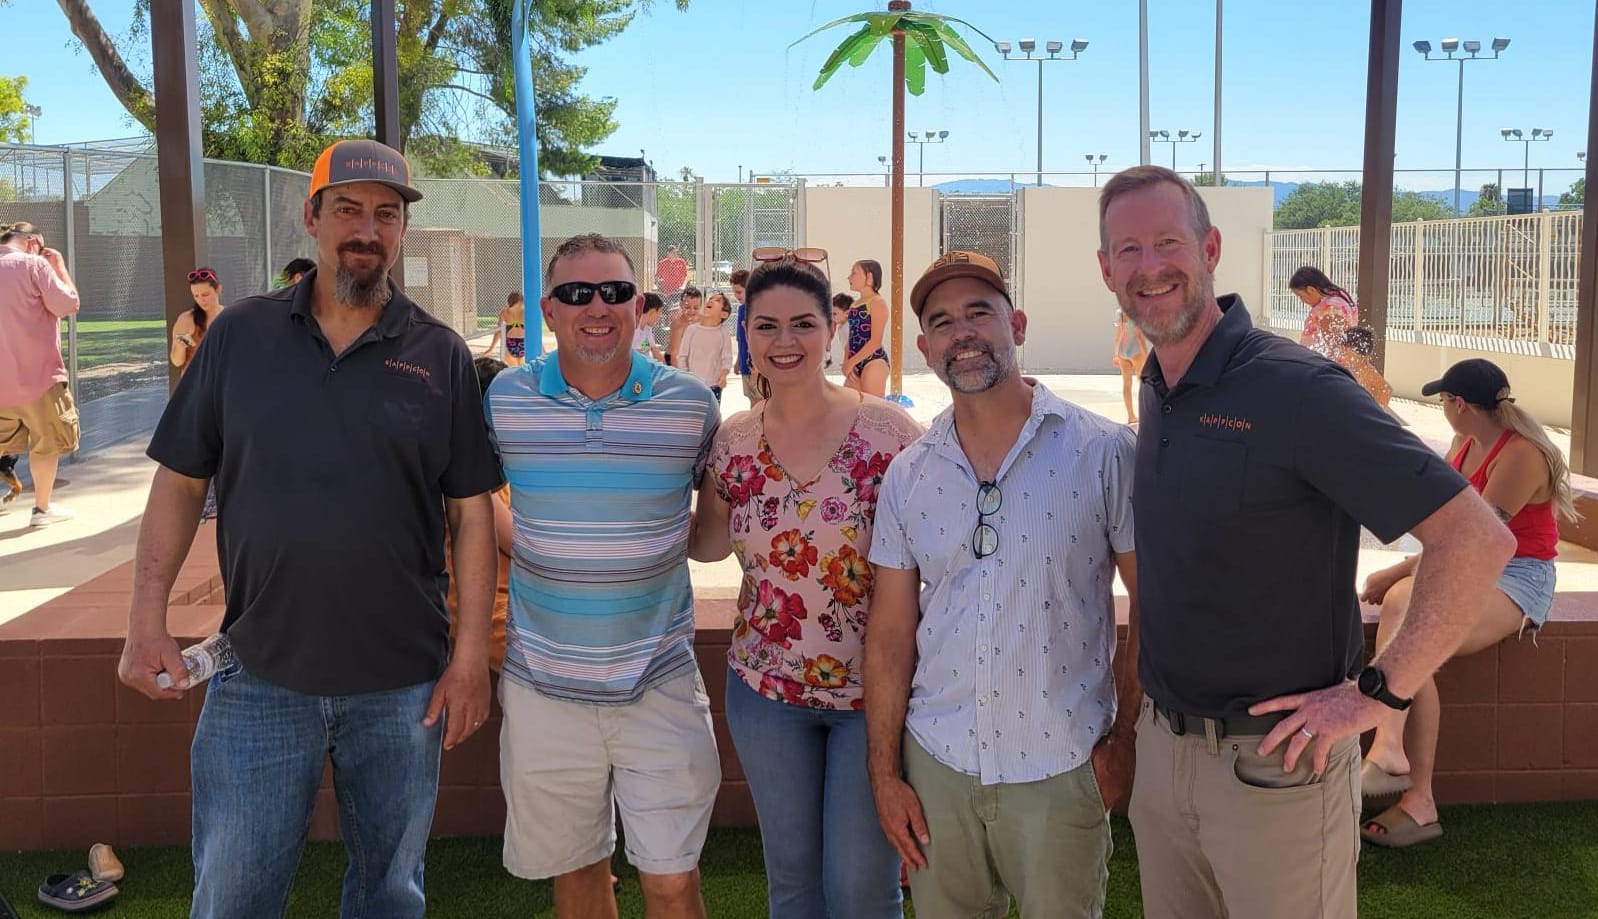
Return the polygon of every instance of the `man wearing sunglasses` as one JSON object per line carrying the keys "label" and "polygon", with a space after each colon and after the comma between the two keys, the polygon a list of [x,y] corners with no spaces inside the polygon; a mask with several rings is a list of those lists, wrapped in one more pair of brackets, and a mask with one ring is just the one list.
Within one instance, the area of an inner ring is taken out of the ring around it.
{"label": "man wearing sunglasses", "polygon": [[1112,585],[1118,571],[1127,586],[1135,623],[1136,590],[1131,497],[1135,439],[1129,429],[1065,401],[1019,373],[1015,350],[1025,339],[1026,316],[1011,306],[997,264],[978,253],[950,252],[934,262],[915,284],[909,298],[923,330],[916,344],[951,393],[953,405],[889,465],[880,493],[870,558],[875,576],[864,665],[869,772],[881,827],[907,864],[918,916],[1003,916],[1013,895],[1022,917],[1098,917],[1102,912],[1111,838],[1107,811],[1130,787],[1130,729],[1139,692],[1128,654],[1116,660],[1116,621]]}
{"label": "man wearing sunglasses", "polygon": [[643,303],[627,251],[611,239],[591,234],[566,240],[547,265],[540,308],[558,349],[497,376],[485,401],[510,486],[513,535],[507,644],[502,673],[501,784],[508,804],[503,863],[518,878],[552,878],[558,915],[615,916],[610,870],[618,810],[626,832],[626,857],[637,867],[649,916],[703,918],[697,865],[721,777],[708,704],[693,652],[693,599],[687,565],[691,491],[702,470],[719,421],[719,405],[704,382],[632,350],[635,324]]}
{"label": "man wearing sunglasses", "polygon": [[[141,525],[127,641],[118,670],[121,680],[154,700],[177,700],[191,687],[167,624],[167,597],[196,531],[208,484],[214,478],[220,511],[216,536],[228,601],[222,624],[238,660],[210,679],[191,747],[195,916],[247,916],[280,909],[287,899],[326,761],[330,761],[349,864],[343,913],[419,919],[424,914],[423,869],[435,804],[440,754],[474,733],[489,715],[489,632],[498,565],[491,493],[503,480],[487,431],[473,358],[460,336],[412,302],[388,276],[405,236],[409,205],[420,199],[401,154],[375,141],[353,139],[328,146],[314,166],[302,216],[318,262],[299,284],[235,302],[215,318],[164,413],[147,452],[159,463]],[[443,544],[447,526],[458,598],[455,635],[451,641]]]}
{"label": "man wearing sunglasses", "polygon": [[[0,455],[27,452],[35,499],[29,525],[38,528],[71,519],[72,511],[51,501],[59,458],[78,449],[79,421],[60,347],[60,320],[79,311],[79,295],[60,252],[46,247],[42,234],[31,223],[0,226]],[[7,482],[5,502],[14,497]]]}

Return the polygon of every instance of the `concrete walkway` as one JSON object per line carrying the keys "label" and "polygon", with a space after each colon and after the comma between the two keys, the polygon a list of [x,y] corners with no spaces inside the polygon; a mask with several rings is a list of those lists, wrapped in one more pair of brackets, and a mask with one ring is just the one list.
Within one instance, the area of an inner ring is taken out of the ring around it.
{"label": "concrete walkway", "polygon": [[[78,513],[74,521],[34,531],[27,526],[28,492],[18,498],[11,513],[0,515],[0,623],[15,617],[133,558],[138,525],[155,465],[143,455],[147,434],[99,450],[84,461],[62,467],[69,484],[58,491],[60,501]],[[1046,375],[1039,378],[1058,395],[1112,419],[1124,420],[1118,375]],[[1598,553],[1570,544],[1560,544],[1559,591],[1598,590]],[[1430,403],[1395,402],[1395,408],[1415,433],[1437,449],[1445,449],[1452,435],[1437,406]],[[935,376],[925,373],[905,377],[904,391],[913,401],[910,413],[925,424],[950,404],[947,390]],[[690,564],[696,592],[705,597],[730,598],[736,595],[741,578],[737,564],[730,559],[714,564]],[[1408,537],[1386,548],[1367,535],[1361,554],[1361,575],[1389,564],[1419,547]],[[723,410],[726,416],[748,408],[735,384],[725,392]],[[1568,435],[1553,431],[1556,444],[1568,450]],[[473,342],[476,351],[487,342]]]}

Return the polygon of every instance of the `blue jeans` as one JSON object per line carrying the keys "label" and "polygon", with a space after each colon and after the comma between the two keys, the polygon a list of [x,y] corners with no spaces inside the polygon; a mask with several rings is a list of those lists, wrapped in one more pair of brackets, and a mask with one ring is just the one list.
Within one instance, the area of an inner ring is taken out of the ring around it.
{"label": "blue jeans", "polygon": [[902,916],[898,858],[879,826],[867,772],[864,712],[811,709],[765,698],[729,670],[725,706],[728,727],[755,803],[761,831],[771,919],[872,919]]}
{"label": "blue jeans", "polygon": [[341,919],[423,917],[423,863],[436,797],[443,719],[429,729],[420,725],[434,685],[430,682],[390,691],[327,697],[299,694],[256,677],[239,667],[211,678],[191,749],[194,892],[191,919],[230,919],[283,916],[326,760],[331,755],[341,834],[349,860],[342,888]]}

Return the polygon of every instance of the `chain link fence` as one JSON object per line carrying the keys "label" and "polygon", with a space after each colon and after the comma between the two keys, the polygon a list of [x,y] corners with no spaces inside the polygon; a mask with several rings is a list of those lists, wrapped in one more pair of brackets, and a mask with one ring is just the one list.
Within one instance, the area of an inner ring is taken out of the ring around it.
{"label": "chain link fence", "polygon": [[[158,181],[155,155],[145,150],[96,150],[0,145],[0,222],[31,221],[67,258],[83,303],[79,315],[63,325],[63,345],[83,419],[85,452],[151,429],[165,400],[168,370]],[[796,185],[716,185],[699,182],[546,181],[540,184],[541,245],[546,258],[563,239],[582,233],[600,233],[624,245],[646,290],[655,287],[657,267],[671,245],[689,266],[686,282],[710,290],[726,290],[734,268],[746,268],[754,245],[792,246],[803,217]],[[416,302],[472,340],[492,334],[510,293],[523,289],[519,183],[513,180],[416,178],[424,198],[413,207],[404,253],[405,289]],[[208,160],[204,167],[208,264],[222,281],[224,302],[277,287],[288,260],[315,255],[302,218],[309,177],[304,172]],[[529,309],[537,310],[538,291],[529,291]]]}

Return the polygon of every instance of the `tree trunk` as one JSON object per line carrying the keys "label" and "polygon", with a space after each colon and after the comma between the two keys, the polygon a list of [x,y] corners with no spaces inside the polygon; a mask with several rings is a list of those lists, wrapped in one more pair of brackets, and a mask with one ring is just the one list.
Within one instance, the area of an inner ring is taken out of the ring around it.
{"label": "tree trunk", "polygon": [[[890,285],[890,395],[902,395],[904,268],[904,210],[905,32],[896,28],[892,33],[892,139]],[[908,11],[912,5],[906,0],[889,0],[889,11]]]}
{"label": "tree trunk", "polygon": [[84,45],[108,86],[125,109],[149,131],[153,134],[155,129],[155,102],[149,91],[130,71],[85,0],[57,0],[59,6],[68,20],[72,32]]}

